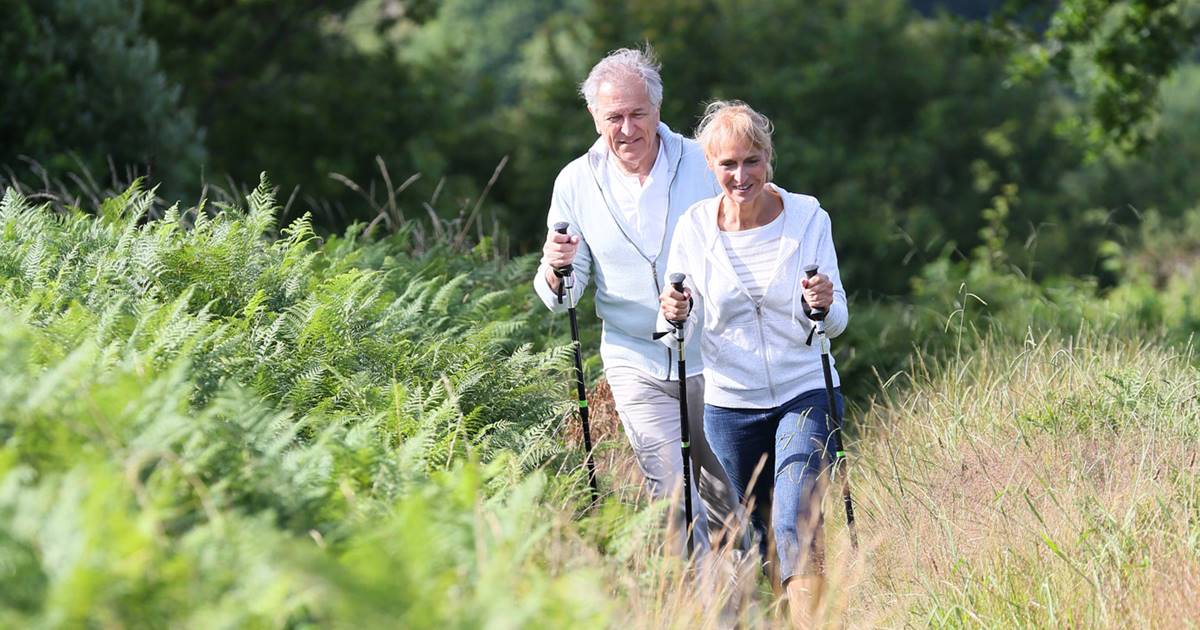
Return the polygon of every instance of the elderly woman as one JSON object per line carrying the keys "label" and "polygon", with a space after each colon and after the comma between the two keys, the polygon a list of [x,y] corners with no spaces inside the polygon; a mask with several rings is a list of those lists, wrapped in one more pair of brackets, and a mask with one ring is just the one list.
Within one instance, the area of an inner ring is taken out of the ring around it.
{"label": "elderly woman", "polygon": [[[710,103],[696,135],[722,191],[718,196],[693,204],[678,223],[668,260],[668,272],[687,274],[684,293],[669,287],[660,294],[661,327],[668,321],[688,321],[692,308],[703,313],[701,339],[705,362],[704,429],[710,444],[743,502],[751,494],[757,508],[768,506],[779,559],[778,572],[790,600],[793,622],[801,626],[817,605],[822,589],[821,498],[829,435],[828,406],[818,347],[807,343],[813,323],[808,317],[809,308],[827,309],[826,332],[833,337],[845,330],[848,314],[832,239],[830,217],[812,196],[791,193],[772,183],[772,126],[768,119],[741,101]],[[751,520],[762,541],[766,539],[763,514],[757,509]],[[819,264],[819,274],[805,279],[804,266]],[[835,391],[839,412],[842,404],[840,390]]]}

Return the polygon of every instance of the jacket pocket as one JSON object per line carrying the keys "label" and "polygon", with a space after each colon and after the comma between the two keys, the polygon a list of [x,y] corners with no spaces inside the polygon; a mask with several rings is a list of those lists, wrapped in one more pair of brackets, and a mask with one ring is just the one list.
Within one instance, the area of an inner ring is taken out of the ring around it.
{"label": "jacket pocket", "polygon": [[709,342],[704,349],[705,356],[714,358],[707,361],[710,377],[709,381],[713,386],[730,391],[740,391],[765,389],[768,385],[765,367],[763,349],[759,347],[759,337],[756,322],[728,325],[715,335],[704,337]]}
{"label": "jacket pocket", "polygon": [[788,316],[765,320],[764,325],[768,341],[764,352],[777,385],[781,385],[808,378],[815,370],[818,374],[820,370],[820,354],[819,341],[814,333],[811,345],[806,345],[809,331],[807,327]]}

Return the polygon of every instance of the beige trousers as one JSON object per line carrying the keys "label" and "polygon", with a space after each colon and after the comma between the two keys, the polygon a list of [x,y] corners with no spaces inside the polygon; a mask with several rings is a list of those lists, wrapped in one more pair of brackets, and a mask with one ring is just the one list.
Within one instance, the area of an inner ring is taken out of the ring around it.
{"label": "beige trousers", "polygon": [[[682,496],[682,457],[680,445],[679,382],[660,380],[633,367],[612,367],[604,371],[612,392],[616,410],[635,454],[650,495],[655,498]],[[695,548],[700,554],[718,542],[723,523],[732,523],[736,501],[731,484],[709,445],[703,430],[703,375],[696,375],[687,379],[688,414],[692,476],[693,532]],[[683,554],[685,509],[682,499],[671,509],[670,528],[680,536],[673,542]]]}

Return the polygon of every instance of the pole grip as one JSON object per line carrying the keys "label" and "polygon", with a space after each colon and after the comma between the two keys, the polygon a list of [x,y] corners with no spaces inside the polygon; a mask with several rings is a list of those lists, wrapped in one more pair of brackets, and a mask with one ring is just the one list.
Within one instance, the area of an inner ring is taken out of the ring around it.
{"label": "pole grip", "polygon": [[[556,233],[564,235],[568,234],[569,222],[561,221],[553,224],[553,229]],[[560,279],[572,273],[573,268],[570,264],[564,267],[554,268],[555,273]]]}
{"label": "pole grip", "polygon": [[[809,307],[809,318],[815,321],[820,321],[824,320],[827,314],[827,309],[823,308],[813,308]],[[816,264],[811,264],[804,267],[804,271],[807,278],[813,278],[818,272],[819,266]]]}
{"label": "pole grip", "polygon": [[674,273],[669,276],[669,281],[674,289],[679,292],[683,292],[684,288],[683,284],[686,277],[686,275],[682,273]]}
{"label": "pole grip", "polygon": [[[684,289],[684,282],[686,275],[682,273],[674,273],[669,276],[668,280],[675,291],[683,293]],[[678,329],[683,328],[685,321],[670,321],[669,323]]]}

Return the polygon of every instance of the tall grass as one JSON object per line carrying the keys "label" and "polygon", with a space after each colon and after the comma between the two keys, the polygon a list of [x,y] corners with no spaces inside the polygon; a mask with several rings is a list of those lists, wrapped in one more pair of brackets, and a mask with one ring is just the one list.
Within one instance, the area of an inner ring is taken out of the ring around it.
{"label": "tall grass", "polygon": [[1018,343],[995,338],[983,340],[977,354],[937,365],[916,363],[907,383],[887,388],[862,420],[867,427],[854,447],[854,478],[866,548],[841,588],[846,604],[838,613],[855,626],[932,625],[942,627],[1157,627],[1197,625],[1200,616],[1200,486],[1196,458],[1200,426],[1198,376],[1189,347],[1175,348],[1134,338],[1084,333],[1063,339],[1049,337]]}
{"label": "tall grass", "polygon": [[[1070,336],[1048,335],[1034,339],[970,333],[972,352],[925,363],[919,354],[906,372],[886,385],[850,419],[860,425],[848,463],[862,548],[850,550],[840,499],[834,492],[825,500],[829,590],[820,614],[821,624],[837,627],[1197,627],[1200,623],[1200,414],[1200,379],[1190,347],[1086,330]],[[740,599],[736,615],[742,628],[773,628],[786,624],[783,605],[750,560],[736,565],[741,584],[685,580],[673,566],[641,561],[616,565],[604,558],[615,579],[643,574],[642,585],[621,592],[617,627],[728,627],[713,596]],[[618,470],[630,455],[622,450],[611,458]]]}

